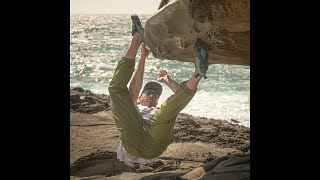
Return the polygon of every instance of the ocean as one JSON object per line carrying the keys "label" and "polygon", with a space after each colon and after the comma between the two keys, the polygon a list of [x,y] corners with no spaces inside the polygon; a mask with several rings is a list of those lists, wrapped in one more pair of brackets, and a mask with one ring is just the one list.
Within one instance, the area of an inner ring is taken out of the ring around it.
{"label": "ocean", "polygon": [[[71,14],[70,25],[70,86],[75,87],[79,86],[94,93],[104,94],[109,95],[108,86],[112,78],[113,73],[119,60],[125,53],[131,41],[131,22],[130,15],[101,15],[79,14]],[[239,121],[241,125],[250,127],[250,66],[220,64],[213,64],[208,67],[207,79],[203,79],[199,82],[197,93],[191,101],[181,112],[191,115],[224,120],[231,121],[231,119]],[[162,68],[166,69],[172,78],[177,82],[181,82],[187,80],[193,74],[194,68],[194,64],[190,62],[181,62],[174,60],[161,60],[153,57],[151,52],[146,61],[144,79],[143,85],[150,80],[156,81],[158,72]],[[163,83],[163,92],[159,100],[158,106],[174,93]],[[143,25],[151,15],[139,15]],[[140,50],[137,56],[137,61],[140,54]]]}

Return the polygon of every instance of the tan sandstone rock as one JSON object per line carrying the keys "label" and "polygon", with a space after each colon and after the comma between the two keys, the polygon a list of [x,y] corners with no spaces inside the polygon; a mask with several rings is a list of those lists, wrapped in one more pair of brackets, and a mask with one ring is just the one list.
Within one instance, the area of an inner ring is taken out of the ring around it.
{"label": "tan sandstone rock", "polygon": [[174,60],[190,62],[194,62],[194,44],[197,39],[201,39],[207,43],[209,47],[209,64],[225,64],[250,65],[250,0],[163,0],[160,5],[157,13],[148,19],[145,25],[145,43],[150,47],[154,57],[162,59]]}

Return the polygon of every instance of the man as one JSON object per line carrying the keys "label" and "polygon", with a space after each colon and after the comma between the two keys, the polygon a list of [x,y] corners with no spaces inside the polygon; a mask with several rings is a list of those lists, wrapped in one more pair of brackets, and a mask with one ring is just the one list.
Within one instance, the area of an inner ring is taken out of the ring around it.
{"label": "man", "polygon": [[[200,81],[207,71],[208,67],[208,47],[203,41],[197,40],[195,44],[195,70],[189,80],[179,84],[170,78],[166,70],[160,70],[157,80],[164,83],[175,93],[163,103],[159,109],[156,107],[160,96],[162,92],[162,88],[161,84],[152,81],[147,83],[144,87],[142,93],[139,95],[142,86],[145,62],[151,51],[144,45],[144,29],[141,24],[139,17],[136,15],[132,15],[132,41],[124,57],[119,62],[116,68],[112,79],[109,85],[109,92],[112,111],[116,126],[120,135],[120,141],[117,153],[118,159],[129,165],[135,163],[147,164],[151,162],[153,158],[160,156],[172,142],[172,133],[176,118],[179,113],[190,101],[194,96],[197,90],[197,86]],[[135,58],[141,44],[141,56],[139,60],[138,66],[134,74]],[[127,86],[130,80],[129,89]]]}

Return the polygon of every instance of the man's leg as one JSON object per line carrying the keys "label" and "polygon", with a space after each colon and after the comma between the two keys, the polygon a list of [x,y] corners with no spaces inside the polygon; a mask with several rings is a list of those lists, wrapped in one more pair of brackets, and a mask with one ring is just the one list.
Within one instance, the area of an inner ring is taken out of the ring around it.
{"label": "man's leg", "polygon": [[198,73],[197,68],[192,77],[187,81],[180,83],[178,88],[175,94],[171,96],[163,103],[158,111],[146,124],[145,128],[152,138],[154,140],[162,146],[165,147],[171,143],[171,135],[175,122],[177,116],[180,112],[191,100],[194,96],[197,90],[197,86],[202,78],[201,76],[196,77],[194,76]]}
{"label": "man's leg", "polygon": [[130,80],[134,70],[136,56],[141,43],[139,43],[141,36],[137,33],[135,33],[132,38],[131,44],[130,45],[125,55],[120,61],[117,66],[110,84],[109,85],[109,91],[110,93],[110,88],[112,92],[117,91],[115,92],[122,91],[126,91],[128,90],[127,85]]}
{"label": "man's leg", "polygon": [[202,77],[206,78],[205,74],[208,69],[208,48],[205,42],[201,41],[202,40],[198,40],[195,44],[195,63],[196,67],[194,73],[187,82],[182,82],[177,89],[175,94],[168,98],[162,105],[159,111],[150,119],[145,126],[146,131],[150,134],[151,138],[162,148],[157,152],[155,154],[165,150],[165,149],[171,142],[171,136],[175,122],[177,116],[180,112],[191,100],[194,96],[197,90],[197,87]]}
{"label": "man's leg", "polygon": [[138,50],[141,43],[139,43],[141,36],[137,33],[135,33],[132,38],[132,41],[125,55],[119,62],[115,71],[112,79],[109,85],[109,90],[110,94],[112,94],[120,92],[128,92],[128,90],[127,85],[130,80],[133,73],[135,64],[135,60],[137,53]]}
{"label": "man's leg", "polygon": [[130,59],[131,59],[135,60],[138,50],[141,44],[141,40],[140,42],[141,37],[139,33],[135,33],[132,37],[131,45],[130,46],[127,51],[125,55],[125,58]]}
{"label": "man's leg", "polygon": [[136,129],[142,128],[142,124],[138,113],[131,99],[131,97],[127,87],[127,85],[130,80],[134,70],[135,62],[136,55],[140,45],[140,40],[141,36],[136,32],[133,36],[130,46],[125,55],[119,62],[112,79],[109,85],[109,91],[111,106],[111,110],[112,110],[115,123],[121,134],[121,137],[123,144],[128,152],[130,152],[130,148],[127,144],[127,138],[133,137],[137,134],[138,130]]}
{"label": "man's leg", "polygon": [[198,70],[199,69],[195,68],[195,71],[193,76],[187,81],[186,86],[191,90],[196,90],[198,85],[200,81],[202,76],[200,76],[196,77],[197,73],[198,75]]}

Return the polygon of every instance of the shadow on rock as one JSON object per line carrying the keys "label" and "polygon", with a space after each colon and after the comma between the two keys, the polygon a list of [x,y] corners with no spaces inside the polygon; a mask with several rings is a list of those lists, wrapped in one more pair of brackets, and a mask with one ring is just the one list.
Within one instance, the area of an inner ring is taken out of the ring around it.
{"label": "shadow on rock", "polygon": [[102,151],[98,151],[89,155],[82,157],[73,163],[70,167],[70,176],[83,177],[95,176],[99,175],[108,176],[112,176],[120,174],[124,172],[131,172],[131,168],[118,160],[115,152]]}

